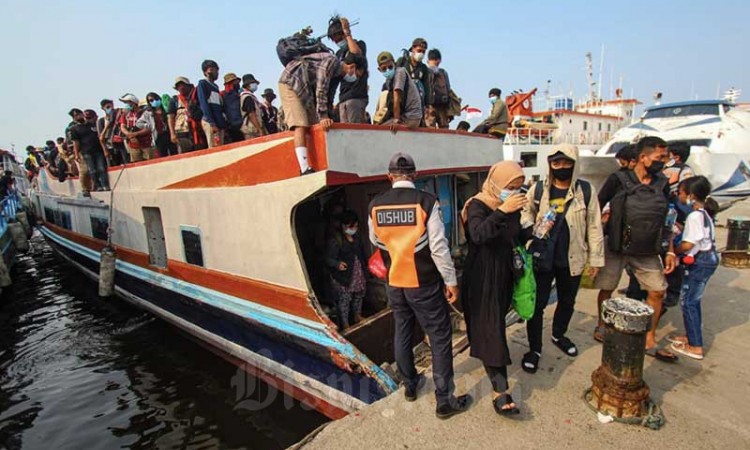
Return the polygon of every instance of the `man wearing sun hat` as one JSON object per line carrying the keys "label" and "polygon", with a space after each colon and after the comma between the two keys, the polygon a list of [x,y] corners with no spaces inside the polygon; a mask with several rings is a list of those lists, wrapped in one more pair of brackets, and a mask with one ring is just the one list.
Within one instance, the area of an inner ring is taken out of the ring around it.
{"label": "man wearing sun hat", "polygon": [[185,153],[200,149],[206,148],[206,140],[201,123],[202,114],[197,97],[197,92],[195,87],[188,78],[181,76],[176,78],[173,88],[178,91],[178,94],[173,96],[169,103],[167,112],[168,116],[168,123],[172,142],[178,145],[178,153]]}
{"label": "man wearing sun hat", "polygon": [[241,110],[240,89],[240,85],[241,79],[234,73],[230,72],[224,75],[224,89],[221,93],[223,99],[224,115],[227,121],[227,128],[225,138],[226,143],[243,141],[245,139],[241,130],[243,123],[243,115]]}
{"label": "man wearing sun hat", "polygon": [[261,106],[262,117],[264,126],[268,134],[273,134],[279,132],[279,112],[277,108],[273,106],[273,102],[276,96],[272,88],[266,88],[261,96],[265,99]]}

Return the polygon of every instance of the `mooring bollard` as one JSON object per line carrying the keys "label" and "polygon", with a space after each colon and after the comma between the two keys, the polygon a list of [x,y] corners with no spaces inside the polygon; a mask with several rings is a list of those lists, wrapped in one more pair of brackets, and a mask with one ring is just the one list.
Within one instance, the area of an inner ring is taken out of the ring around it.
{"label": "mooring bollard", "polygon": [[104,247],[101,252],[100,261],[100,273],[98,294],[102,297],[109,297],[113,295],[114,291],[114,282],[116,262],[116,253],[112,247]]}
{"label": "mooring bollard", "polygon": [[661,415],[654,413],[654,406],[649,397],[650,390],[643,378],[643,368],[645,353],[646,332],[649,330],[654,312],[651,307],[639,301],[627,298],[613,298],[605,301],[602,306],[602,318],[606,324],[601,366],[592,373],[592,387],[587,392],[585,398],[593,410],[623,422],[643,424],[652,428],[659,428],[663,422]]}
{"label": "mooring bollard", "polygon": [[744,217],[732,217],[727,220],[727,227],[728,231],[727,240],[727,247],[722,253],[721,263],[726,266],[737,268],[746,268],[750,267],[750,253],[748,253],[750,234],[750,218]]}
{"label": "mooring bollard", "polygon": [[10,233],[12,241],[14,245],[19,252],[25,252],[29,250],[29,246],[28,239],[22,225],[18,222],[9,222],[8,225],[8,229]]}

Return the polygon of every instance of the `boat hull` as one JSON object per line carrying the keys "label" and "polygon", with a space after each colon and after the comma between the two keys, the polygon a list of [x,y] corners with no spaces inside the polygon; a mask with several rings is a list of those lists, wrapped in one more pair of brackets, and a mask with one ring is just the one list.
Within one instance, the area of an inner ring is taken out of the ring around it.
{"label": "boat hull", "polygon": [[[202,290],[199,295],[191,295],[189,283],[166,280],[154,282],[153,277],[161,275],[123,261],[118,261],[115,279],[116,293],[122,298],[175,325],[225,359],[280,390],[331,418],[340,418],[385,396],[386,392],[377,380],[365,374],[346,371],[335,363],[330,342],[320,336],[306,341],[291,334],[285,327],[294,327],[293,323],[280,323],[275,327],[259,323],[211,304]],[[99,263],[97,251],[66,238],[53,226],[41,226],[40,230],[55,251],[91,278],[98,279]],[[238,405],[247,405],[242,397],[246,390],[243,386],[236,386]]]}

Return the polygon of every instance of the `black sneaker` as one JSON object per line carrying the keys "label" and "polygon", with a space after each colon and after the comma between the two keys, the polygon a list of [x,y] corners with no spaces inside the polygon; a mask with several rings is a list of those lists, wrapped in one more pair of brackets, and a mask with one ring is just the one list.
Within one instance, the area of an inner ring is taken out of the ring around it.
{"label": "black sneaker", "polygon": [[309,167],[308,169],[303,172],[300,173],[300,176],[302,176],[310,174],[315,173],[315,170],[313,168]]}
{"label": "black sneaker", "polygon": [[417,397],[417,386],[412,387],[406,386],[405,387],[404,397],[407,402],[412,402],[416,401]]}
{"label": "black sneaker", "polygon": [[436,417],[440,419],[447,419],[457,414],[464,412],[469,408],[473,401],[473,398],[468,394],[454,397],[451,402],[437,407],[436,412]]}

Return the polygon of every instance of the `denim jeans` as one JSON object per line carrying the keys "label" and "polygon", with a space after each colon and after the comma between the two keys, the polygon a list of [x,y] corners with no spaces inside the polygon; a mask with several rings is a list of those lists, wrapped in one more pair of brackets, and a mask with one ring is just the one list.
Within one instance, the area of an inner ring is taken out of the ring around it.
{"label": "denim jeans", "polygon": [[718,264],[718,254],[714,251],[699,252],[696,256],[694,264],[690,265],[685,268],[680,301],[682,309],[685,328],[689,346],[703,347],[702,330],[702,318],[701,299],[707,283],[717,268]]}
{"label": "denim jeans", "polygon": [[90,176],[94,184],[94,189],[101,189],[110,190],[109,183],[109,179],[107,169],[107,162],[103,152],[93,152],[89,153],[83,153],[82,155],[88,168]]}

